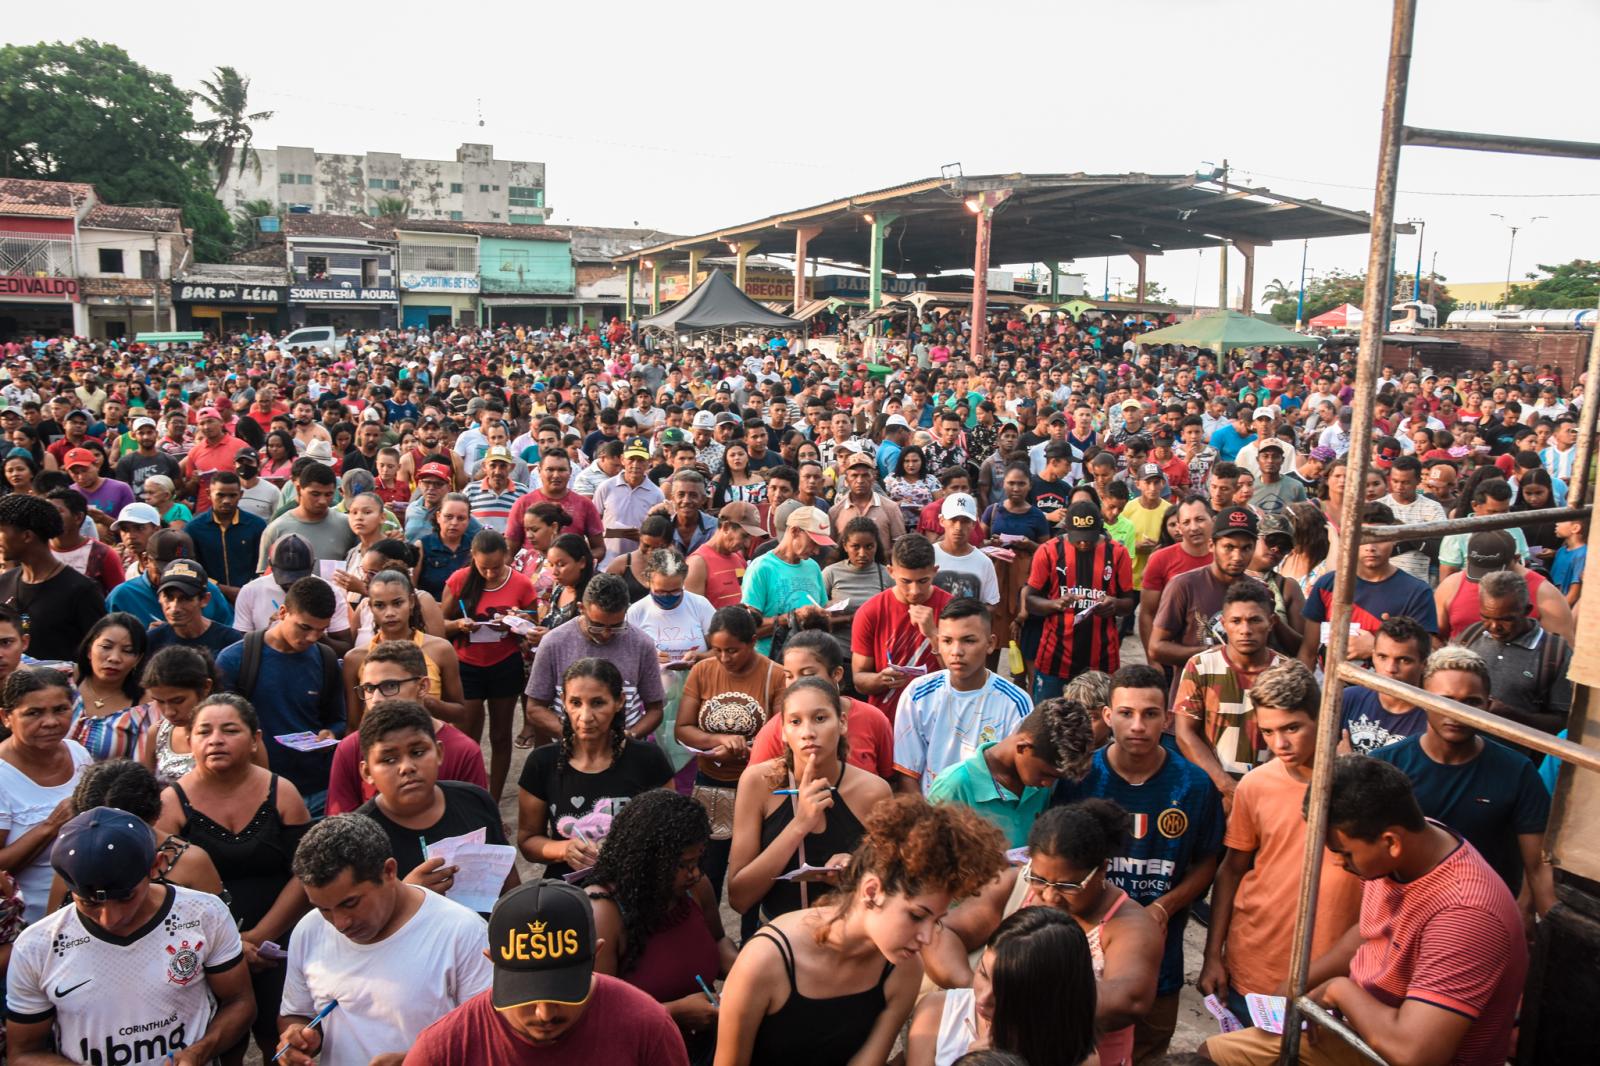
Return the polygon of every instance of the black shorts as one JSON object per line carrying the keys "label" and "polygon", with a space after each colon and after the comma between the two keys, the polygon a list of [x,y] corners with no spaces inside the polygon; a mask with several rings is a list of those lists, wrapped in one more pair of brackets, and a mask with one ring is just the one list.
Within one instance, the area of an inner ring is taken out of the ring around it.
{"label": "black shorts", "polygon": [[485,667],[462,662],[459,667],[464,698],[471,700],[486,700],[519,696],[522,692],[525,681],[521,654],[511,654],[497,664]]}

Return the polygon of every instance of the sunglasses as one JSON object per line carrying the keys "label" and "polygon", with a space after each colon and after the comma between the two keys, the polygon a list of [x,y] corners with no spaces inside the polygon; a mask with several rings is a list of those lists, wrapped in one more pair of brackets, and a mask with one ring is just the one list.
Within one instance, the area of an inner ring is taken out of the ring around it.
{"label": "sunglasses", "polygon": [[1024,881],[1031,887],[1042,891],[1049,890],[1061,894],[1079,891],[1088,885],[1101,870],[1097,870],[1086,876],[1081,881],[1076,883],[1051,881],[1033,874],[1030,862],[1022,868],[1021,875]]}

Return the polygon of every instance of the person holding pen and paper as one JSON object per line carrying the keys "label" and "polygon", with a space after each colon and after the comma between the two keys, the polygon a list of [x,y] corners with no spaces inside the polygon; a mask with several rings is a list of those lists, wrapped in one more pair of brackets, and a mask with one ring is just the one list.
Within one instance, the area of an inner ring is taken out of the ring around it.
{"label": "person holding pen and paper", "polygon": [[801,505],[790,511],[785,528],[774,532],[779,541],[774,548],[751,561],[743,579],[743,602],[759,611],[763,620],[758,628],[757,651],[764,655],[771,654],[773,628],[783,615],[825,617],[824,606],[827,601],[821,569],[815,558],[820,549],[836,546],[827,514],[817,507]]}
{"label": "person holding pen and paper", "polygon": [[845,763],[846,735],[842,698],[832,683],[820,677],[807,677],[787,687],[779,707],[786,750],[782,757],[747,766],[737,787],[728,887],[729,904],[743,914],[757,907],[763,920],[804,907],[829,889],[862,836],[864,820],[876,806],[890,798],[889,784],[875,775]]}
{"label": "person holding pen and paper", "polygon": [[894,544],[889,568],[892,585],[869,599],[857,612],[851,636],[853,682],[857,691],[868,697],[868,702],[884,711],[893,720],[901,691],[912,679],[941,666],[934,648],[937,637],[936,620],[951,594],[933,584],[937,569],[933,544],[921,534],[906,534]]}
{"label": "person holding pen and paper", "polygon": [[[422,1029],[491,986],[492,969],[484,951],[488,933],[484,919],[442,895],[403,881],[387,836],[372,819],[355,813],[331,817],[310,829],[295,851],[294,870],[314,908],[297,923],[290,945],[285,986],[277,1023],[280,1036],[277,1061],[287,1066],[397,1066]],[[341,1004],[313,1028],[310,1021],[333,1002]]]}

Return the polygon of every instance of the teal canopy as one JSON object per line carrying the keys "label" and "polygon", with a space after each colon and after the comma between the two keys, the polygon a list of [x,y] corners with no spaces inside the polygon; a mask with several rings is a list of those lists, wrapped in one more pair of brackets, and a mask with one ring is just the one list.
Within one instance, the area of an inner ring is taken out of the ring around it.
{"label": "teal canopy", "polygon": [[1258,346],[1277,347],[1318,347],[1323,342],[1318,338],[1306,336],[1233,310],[1212,313],[1138,336],[1139,344],[1173,344],[1205,348],[1220,353],[1237,348]]}

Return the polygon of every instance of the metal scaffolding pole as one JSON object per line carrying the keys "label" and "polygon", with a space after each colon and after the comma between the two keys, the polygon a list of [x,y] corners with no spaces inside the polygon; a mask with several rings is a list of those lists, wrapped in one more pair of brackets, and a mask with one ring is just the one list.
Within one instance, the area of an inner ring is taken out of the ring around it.
{"label": "metal scaffolding pole", "polygon": [[[1381,356],[1382,333],[1388,317],[1385,297],[1392,267],[1395,201],[1417,0],[1396,0],[1394,7],[1363,308],[1346,484],[1364,486],[1371,459],[1376,377]],[[1298,1062],[1303,1011],[1299,999],[1306,993],[1322,859],[1325,852],[1330,788],[1340,731],[1342,682],[1337,671],[1328,672],[1318,722],[1316,753],[1306,818],[1307,827],[1295,931],[1290,962],[1290,991],[1280,1062],[1286,1065]],[[1361,536],[1361,516],[1366,497],[1359,489],[1344,494],[1340,516],[1341,542],[1335,580],[1326,662],[1333,665],[1346,661]]]}

